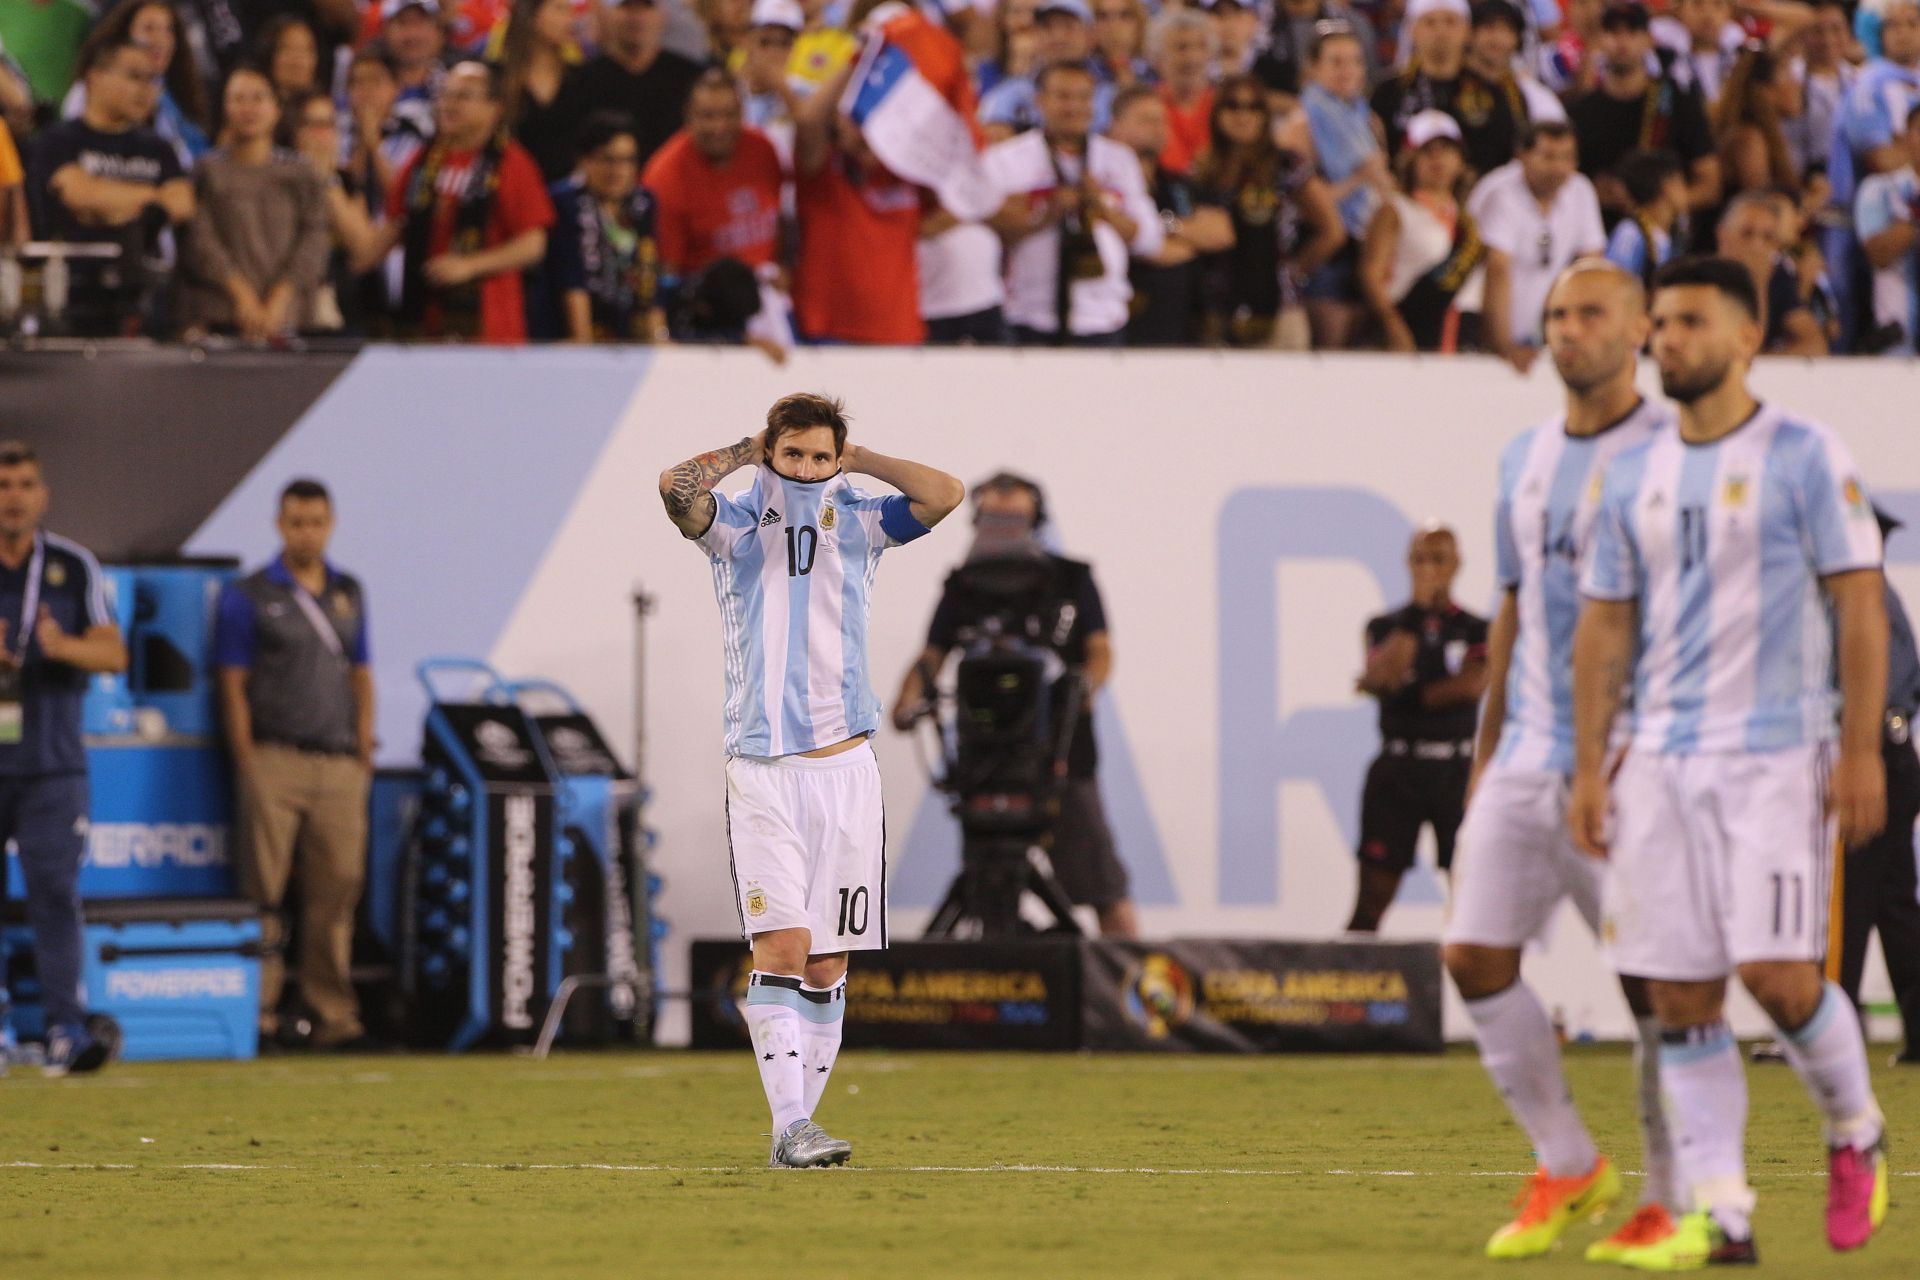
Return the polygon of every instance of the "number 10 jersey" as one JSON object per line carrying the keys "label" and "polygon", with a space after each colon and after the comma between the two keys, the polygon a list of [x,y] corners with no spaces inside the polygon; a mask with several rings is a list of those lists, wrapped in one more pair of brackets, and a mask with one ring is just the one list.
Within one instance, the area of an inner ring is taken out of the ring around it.
{"label": "number 10 jersey", "polygon": [[724,717],[725,752],[729,756],[778,757],[825,747],[878,729],[880,705],[873,691],[867,653],[870,594],[881,552],[926,534],[904,495],[865,495],[842,472],[817,482],[791,481],[762,465],[753,486],[731,496],[716,494],[716,518],[696,543],[709,554],[722,619],[726,690]]}

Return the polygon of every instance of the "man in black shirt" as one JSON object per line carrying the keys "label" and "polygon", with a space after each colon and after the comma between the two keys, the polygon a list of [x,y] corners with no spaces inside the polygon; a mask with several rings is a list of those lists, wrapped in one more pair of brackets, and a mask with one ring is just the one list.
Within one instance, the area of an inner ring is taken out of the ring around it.
{"label": "man in black shirt", "polygon": [[1134,257],[1129,265],[1133,296],[1125,338],[1128,346],[1183,346],[1196,342],[1201,296],[1201,255],[1231,248],[1234,238],[1232,223],[1217,195],[1183,175],[1158,164],[1157,158],[1166,148],[1169,130],[1167,108],[1156,86],[1136,85],[1119,92],[1114,101],[1108,135],[1138,155],[1146,184],[1167,230],[1163,248],[1150,258]]}
{"label": "man in black shirt", "polygon": [[[1920,654],[1916,653],[1914,630],[1900,599],[1889,582],[1884,592],[1890,632],[1886,716],[1882,750],[1886,773],[1887,820],[1881,834],[1847,852],[1844,869],[1843,942],[1840,953],[1839,984],[1857,1004],[1870,935],[1877,929],[1905,1034],[1905,1048],[1897,1062],[1920,1066],[1920,884],[1914,846],[1915,821],[1920,818],[1920,758],[1916,758],[1912,724],[1920,707]],[[1901,522],[1876,507],[1884,537],[1901,527]]]}
{"label": "man in black shirt", "polygon": [[30,148],[26,165],[27,191],[36,238],[75,241],[122,240],[129,228],[152,222],[151,232],[191,217],[194,207],[193,190],[172,147],[140,122],[149,115],[156,84],[149,57],[140,46],[128,40],[99,47],[83,72],[87,91],[85,110],[78,119],[64,121],[38,134]]}
{"label": "man in black shirt", "polygon": [[1444,526],[1431,526],[1414,535],[1408,558],[1413,598],[1406,606],[1368,621],[1366,667],[1356,686],[1379,701],[1382,751],[1369,768],[1362,799],[1359,893],[1348,931],[1373,933],[1395,896],[1402,876],[1412,865],[1420,827],[1432,825],[1441,869],[1449,868],[1470,772],[1477,703],[1486,685],[1488,620],[1463,610],[1451,601],[1450,588],[1459,565],[1456,536]]}
{"label": "man in black shirt", "polygon": [[556,135],[572,138],[587,116],[597,111],[619,111],[635,122],[641,169],[660,146],[681,127],[690,90],[702,69],[697,63],[662,47],[667,15],[656,0],[607,0],[603,14],[602,53],[569,72],[553,105]]}
{"label": "man in black shirt", "polygon": [[1638,150],[1667,150],[1679,155],[1687,168],[1690,208],[1705,211],[1720,202],[1721,171],[1711,130],[1699,92],[1665,75],[1656,76],[1649,15],[1639,3],[1611,4],[1601,18],[1599,85],[1570,102],[1567,113],[1576,133],[1582,172],[1594,181],[1603,209],[1614,215],[1630,212],[1624,189],[1614,172],[1626,154]]}
{"label": "man in black shirt", "polygon": [[1371,105],[1384,126],[1390,156],[1397,157],[1405,142],[1407,123],[1423,110],[1437,109],[1453,117],[1461,129],[1468,164],[1482,176],[1514,158],[1522,122],[1509,95],[1465,66],[1470,12],[1467,0],[1412,0],[1407,9],[1412,55],[1402,72],[1382,82],[1374,92]]}
{"label": "man in black shirt", "polygon": [[[1066,787],[1048,853],[1056,877],[1072,903],[1094,907],[1102,936],[1128,938],[1138,936],[1136,912],[1129,895],[1127,871],[1117,856],[1098,788],[1092,699],[1110,675],[1113,658],[1103,604],[1089,565],[1048,553],[1045,557],[1054,570],[1054,592],[1045,617],[1030,619],[1029,634],[1057,654],[1069,671],[1054,686],[1055,709],[1063,709],[1074,672],[1085,680],[1085,695],[1069,746]],[[904,679],[891,716],[896,729],[907,730],[927,711],[931,678],[963,640],[962,631],[985,621],[981,605],[950,576],[930,625],[926,649]],[[979,539],[993,541],[997,553],[1038,547],[1038,531],[1046,519],[1043,490],[1031,480],[1003,471],[976,485],[972,494]]]}

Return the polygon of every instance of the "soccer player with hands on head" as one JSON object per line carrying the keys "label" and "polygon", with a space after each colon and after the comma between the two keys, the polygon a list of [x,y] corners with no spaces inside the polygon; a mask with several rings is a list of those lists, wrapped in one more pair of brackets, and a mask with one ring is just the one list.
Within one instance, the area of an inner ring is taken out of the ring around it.
{"label": "soccer player with hands on head", "polygon": [[[800,1168],[845,1163],[852,1149],[813,1122],[841,1043],[848,952],[887,946],[884,822],[878,766],[868,742],[881,720],[866,655],[870,592],[881,552],[921,537],[959,505],[966,493],[955,476],[848,443],[845,408],[831,397],[795,393],[772,405],[764,432],[680,463],[660,475],[660,492],[671,522],[710,557],[723,626],[727,835],[738,915],[754,956],[744,1011],[773,1123],[770,1166]],[[731,496],[714,492],[721,480],[749,464],[759,468],[753,484]],[[860,473],[901,490],[872,496],[850,483]]]}

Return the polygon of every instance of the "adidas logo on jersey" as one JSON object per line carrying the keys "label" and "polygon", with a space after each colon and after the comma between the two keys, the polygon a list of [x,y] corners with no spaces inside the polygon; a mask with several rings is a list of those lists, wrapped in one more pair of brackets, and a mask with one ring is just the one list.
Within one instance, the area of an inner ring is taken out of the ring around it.
{"label": "adidas logo on jersey", "polygon": [[760,523],[760,527],[766,527],[780,523],[781,519],[780,513],[776,510],[770,507],[766,511]]}

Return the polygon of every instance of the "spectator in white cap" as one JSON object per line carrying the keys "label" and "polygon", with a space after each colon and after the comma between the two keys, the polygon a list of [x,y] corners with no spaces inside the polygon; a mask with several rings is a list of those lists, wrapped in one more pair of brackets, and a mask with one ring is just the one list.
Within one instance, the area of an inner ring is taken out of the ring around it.
{"label": "spectator in white cap", "polygon": [[[1084,63],[1095,78],[1094,129],[1101,132],[1108,126],[1115,86],[1103,78],[1090,60],[1093,49],[1092,11],[1085,0],[1042,0],[1035,17],[1041,40],[1041,68],[1061,62]],[[981,99],[977,118],[989,140],[1000,141],[1038,126],[1037,76],[1004,79]]]}
{"label": "spectator in white cap", "polygon": [[1371,104],[1383,122],[1391,154],[1396,154],[1414,116],[1436,109],[1452,117],[1461,130],[1461,140],[1469,166],[1478,173],[1488,172],[1513,158],[1523,117],[1511,98],[1464,64],[1471,16],[1467,0],[1409,0],[1405,18],[1410,35],[1410,56],[1403,71],[1377,86]]}
{"label": "spectator in white cap", "polygon": [[1454,352],[1476,346],[1472,314],[1479,311],[1486,249],[1464,199],[1469,180],[1459,123],[1442,111],[1426,110],[1409,119],[1396,167],[1400,186],[1376,212],[1363,245],[1360,273],[1362,292],[1388,351]]}
{"label": "spectator in white cap", "polygon": [[792,123],[802,90],[791,77],[792,52],[806,19],[799,0],[753,0],[748,29],[741,44],[738,73],[743,81],[746,124],[764,131],[785,124],[790,139]]}

